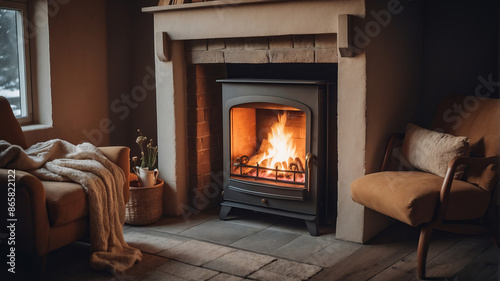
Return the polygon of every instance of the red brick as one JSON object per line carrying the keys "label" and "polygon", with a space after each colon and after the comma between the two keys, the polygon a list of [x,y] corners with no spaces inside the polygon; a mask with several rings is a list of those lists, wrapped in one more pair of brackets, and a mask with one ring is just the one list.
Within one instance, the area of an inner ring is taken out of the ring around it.
{"label": "red brick", "polygon": [[204,175],[203,174],[205,184],[207,184],[211,183],[212,179],[211,178],[211,174],[209,173]]}
{"label": "red brick", "polygon": [[197,108],[204,108],[210,106],[211,101],[210,100],[207,96],[206,94],[198,94],[196,98],[197,100]]}
{"label": "red brick", "polygon": [[201,148],[204,149],[208,149],[212,147],[213,141],[211,138],[211,136],[207,136],[203,137],[201,141],[202,141],[202,145]]}
{"label": "red brick", "polygon": [[[198,137],[202,137],[210,135],[211,128],[210,127],[210,123],[208,122],[205,122],[201,123],[197,123],[197,135]],[[191,124],[188,124],[188,128],[189,130],[189,125]]]}
{"label": "red brick", "polygon": [[207,150],[199,150],[197,154],[197,159],[196,159],[198,164],[204,163],[206,162],[210,162],[211,158],[211,150],[205,149]]}
{"label": "red brick", "polygon": [[210,162],[206,162],[197,165],[197,175],[203,175],[210,172],[211,170],[211,164]]}

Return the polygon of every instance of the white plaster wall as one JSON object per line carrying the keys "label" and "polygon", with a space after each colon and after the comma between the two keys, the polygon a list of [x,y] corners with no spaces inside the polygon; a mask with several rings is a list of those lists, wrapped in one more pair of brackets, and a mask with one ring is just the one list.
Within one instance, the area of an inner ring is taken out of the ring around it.
{"label": "white plaster wall", "polygon": [[186,210],[187,204],[187,177],[188,173],[187,162],[187,115],[186,111],[187,107],[186,94],[186,76],[184,56],[184,49],[182,41],[174,41],[172,45],[172,61],[165,62],[155,59],[156,63],[157,105],[157,132],[159,148],[158,168],[160,173],[160,178],[165,181],[163,197],[163,211],[164,215],[180,215],[182,210]]}
{"label": "white plaster wall", "polygon": [[366,121],[365,117],[366,103],[366,58],[364,52],[352,58],[343,58],[339,56],[338,75],[338,192],[338,202],[337,229],[336,238],[356,242],[362,242],[363,234],[363,224],[364,210],[363,206],[353,202],[351,198],[350,187],[350,183],[357,178],[365,175],[365,167]]}

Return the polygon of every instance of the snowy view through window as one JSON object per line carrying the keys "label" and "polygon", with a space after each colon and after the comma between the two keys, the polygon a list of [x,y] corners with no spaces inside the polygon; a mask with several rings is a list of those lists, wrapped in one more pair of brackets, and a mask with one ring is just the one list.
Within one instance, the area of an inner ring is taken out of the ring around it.
{"label": "snowy view through window", "polygon": [[26,107],[26,94],[24,54],[24,50],[22,32],[22,12],[17,10],[0,8],[0,95],[6,97],[9,101],[16,117],[23,117],[27,116]]}

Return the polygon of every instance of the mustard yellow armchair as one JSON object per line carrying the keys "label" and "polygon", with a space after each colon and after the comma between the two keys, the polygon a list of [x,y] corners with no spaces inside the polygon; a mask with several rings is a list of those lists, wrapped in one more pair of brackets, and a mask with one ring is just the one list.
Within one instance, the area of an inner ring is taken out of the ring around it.
{"label": "mustard yellow armchair", "polygon": [[[444,177],[410,167],[395,151],[403,144],[403,135],[394,135],[388,144],[381,172],[363,176],[351,183],[351,194],[354,201],[376,211],[415,227],[421,227],[418,249],[418,277],[424,280],[426,260],[431,234],[436,228],[454,232],[473,233],[491,233],[496,242],[497,232],[496,203],[493,196],[499,179],[500,149],[500,100],[474,97],[457,96],[444,99],[436,113],[432,128],[437,131],[457,136],[463,136],[468,138],[470,157],[456,157],[449,161]],[[461,165],[465,165],[465,172],[461,180],[453,178]]]}

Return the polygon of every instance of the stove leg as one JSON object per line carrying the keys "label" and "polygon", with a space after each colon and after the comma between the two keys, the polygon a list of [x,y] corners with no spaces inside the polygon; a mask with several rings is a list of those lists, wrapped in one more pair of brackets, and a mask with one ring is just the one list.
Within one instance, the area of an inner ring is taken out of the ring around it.
{"label": "stove leg", "polygon": [[227,215],[228,215],[231,210],[231,207],[227,206],[221,206],[219,217],[220,220],[225,220]]}
{"label": "stove leg", "polygon": [[318,218],[313,219],[315,220],[308,221],[310,220],[305,220],[306,225],[311,236],[319,236],[319,222]]}

